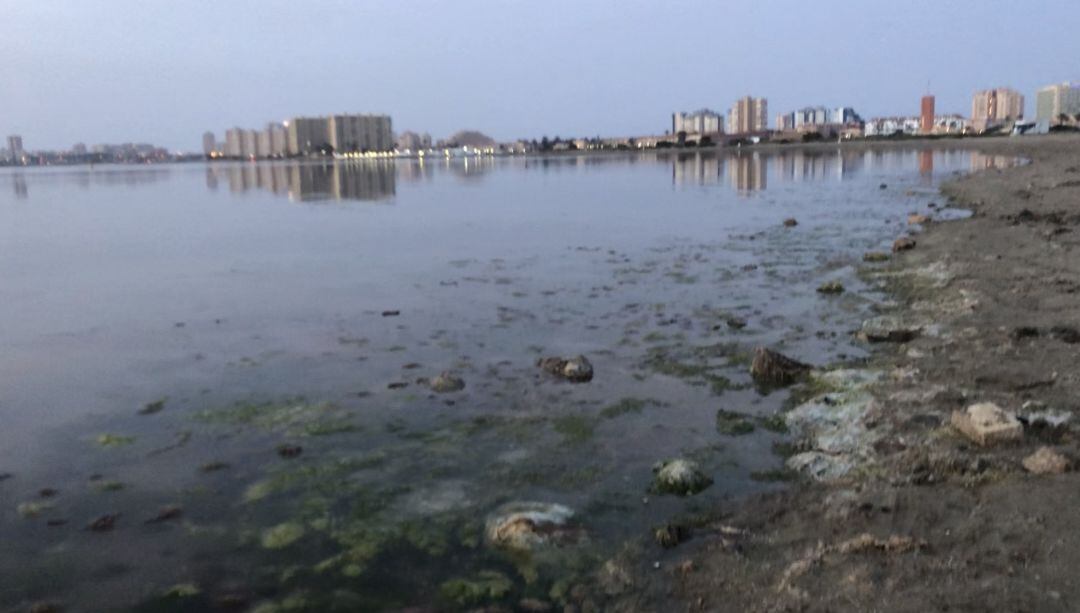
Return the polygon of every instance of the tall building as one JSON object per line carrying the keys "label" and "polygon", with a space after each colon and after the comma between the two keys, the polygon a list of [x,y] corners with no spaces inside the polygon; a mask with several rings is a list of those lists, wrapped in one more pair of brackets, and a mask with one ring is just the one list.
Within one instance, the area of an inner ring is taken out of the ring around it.
{"label": "tall building", "polygon": [[306,155],[316,151],[329,144],[328,126],[329,120],[325,118],[296,117],[286,123],[287,129],[287,149],[289,155]]}
{"label": "tall building", "polygon": [[210,158],[210,154],[214,152],[214,148],[217,141],[214,138],[214,132],[203,132],[203,154]]}
{"label": "tall building", "polygon": [[920,134],[931,134],[934,130],[935,104],[935,99],[933,95],[924,95],[921,100],[920,125]]}
{"label": "tall building", "polygon": [[25,153],[23,149],[23,141],[21,135],[10,135],[7,139],[9,159],[12,164],[22,163],[23,159]]}
{"label": "tall building", "polygon": [[1036,95],[1036,121],[1053,125],[1061,123],[1061,115],[1067,115],[1075,119],[1080,112],[1080,85],[1071,84],[1066,82],[1045,87],[1039,90]]}
{"label": "tall building", "polygon": [[971,119],[975,129],[980,132],[992,127],[1001,125],[1024,117],[1024,96],[1018,92],[1009,88],[997,88],[976,92],[973,97]]}
{"label": "tall building", "polygon": [[862,123],[862,119],[858,113],[851,107],[839,107],[832,111],[832,123],[843,125],[857,124]]}
{"label": "tall building", "polygon": [[271,133],[269,128],[264,129],[264,130],[257,132],[256,149],[255,156],[260,159],[265,159],[271,157]]}
{"label": "tall building", "polygon": [[87,155],[87,147],[85,143],[80,143],[73,144],[72,152],[76,155]]}
{"label": "tall building", "polygon": [[328,118],[328,142],[335,152],[343,153],[352,152],[379,152],[392,151],[394,147],[390,117],[385,115],[333,115]]}
{"label": "tall building", "polygon": [[239,158],[242,154],[242,135],[244,130],[240,128],[234,128],[226,130],[226,136],[224,152],[225,156],[232,158]]}
{"label": "tall building", "polygon": [[672,114],[672,134],[683,132],[693,134],[706,134],[719,133],[723,131],[723,115],[708,109],[701,109],[692,113],[678,112]]}
{"label": "tall building", "polygon": [[271,123],[266,126],[269,133],[270,143],[270,156],[275,157],[284,157],[288,152],[288,136],[287,131],[284,125],[280,123]]}
{"label": "tall building", "polygon": [[728,121],[728,132],[734,134],[762,131],[767,129],[768,125],[767,116],[767,100],[763,98],[755,98],[748,96],[737,101],[730,111]]}
{"label": "tall building", "polygon": [[258,132],[254,130],[241,130],[241,150],[240,155],[242,158],[249,159],[257,156]]}

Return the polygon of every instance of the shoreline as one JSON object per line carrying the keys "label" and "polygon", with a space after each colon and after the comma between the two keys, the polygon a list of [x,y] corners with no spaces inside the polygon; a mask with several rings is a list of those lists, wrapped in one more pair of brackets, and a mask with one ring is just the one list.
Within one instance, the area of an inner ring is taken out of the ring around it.
{"label": "shoreline", "polygon": [[[1080,409],[1080,377],[1072,373],[1080,352],[1080,262],[1070,255],[1080,244],[1080,150],[1080,138],[1066,135],[971,141],[971,148],[988,155],[1016,155],[1031,163],[967,174],[942,184],[940,205],[972,210],[968,220],[926,223],[913,250],[894,254],[887,265],[863,265],[864,274],[879,285],[896,305],[880,312],[905,342],[874,342],[868,368],[880,378],[870,383],[847,381],[822,389],[820,380],[804,386],[819,392],[787,415],[804,442],[796,451],[820,453],[827,465],[838,456],[853,461],[846,471],[813,470],[782,492],[751,497],[694,524],[694,538],[677,549],[660,571],[637,559],[633,585],[612,590],[602,571],[598,582],[624,611],[671,609],[674,600],[690,611],[894,611],[1075,610],[1080,604],[1080,590],[1070,570],[1080,563],[1080,518],[1073,511],[1080,503],[1075,415]],[[1023,420],[1023,434],[1019,441],[979,446],[951,425],[952,412],[989,401]],[[1062,460],[1036,475],[1024,461],[1045,446]],[[905,142],[889,147],[955,148],[955,141]],[[647,546],[638,558],[663,555]],[[809,149],[835,148],[837,143],[814,143]]]}

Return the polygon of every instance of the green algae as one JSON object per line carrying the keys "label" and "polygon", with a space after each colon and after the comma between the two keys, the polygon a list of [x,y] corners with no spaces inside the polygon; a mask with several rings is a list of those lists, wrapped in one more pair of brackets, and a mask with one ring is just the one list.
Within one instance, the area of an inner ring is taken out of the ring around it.
{"label": "green algae", "polygon": [[725,435],[736,436],[748,434],[754,431],[755,427],[752,421],[745,416],[735,412],[719,409],[716,415],[716,427],[718,432]]}
{"label": "green algae", "polygon": [[496,571],[484,570],[469,578],[451,579],[441,584],[439,590],[440,598],[446,602],[461,607],[472,607],[502,600],[513,590],[513,582],[504,574]]}
{"label": "green algae", "polygon": [[193,415],[196,420],[216,425],[247,426],[270,431],[282,431],[288,434],[298,436],[322,436],[356,431],[361,428],[349,420],[348,412],[331,403],[325,402],[312,403],[299,398],[276,402],[254,403],[238,403],[228,408],[203,410]]}
{"label": "green algae", "polygon": [[750,474],[751,479],[755,481],[768,483],[771,482],[789,482],[798,478],[798,472],[785,468],[779,468],[762,471],[755,471]]}
{"label": "green algae", "polygon": [[305,535],[306,531],[305,527],[298,523],[288,522],[277,525],[263,532],[261,539],[262,546],[267,549],[281,549],[291,545],[300,539]]}
{"label": "green algae", "polygon": [[115,448],[129,445],[135,442],[136,438],[134,436],[120,435],[108,433],[104,433],[97,436],[95,440],[98,446],[105,448]]}
{"label": "green algae", "polygon": [[763,428],[769,431],[782,434],[786,434],[789,430],[785,415],[782,413],[778,413],[759,418],[758,423]]}
{"label": "green algae", "polygon": [[558,417],[552,420],[552,426],[555,431],[562,436],[564,444],[580,444],[592,438],[595,432],[595,420],[583,415],[572,414]]}
{"label": "green algae", "polygon": [[600,414],[602,417],[610,419],[633,413],[636,414],[642,412],[646,406],[653,403],[654,401],[630,397],[625,397],[616,402],[601,409]]}

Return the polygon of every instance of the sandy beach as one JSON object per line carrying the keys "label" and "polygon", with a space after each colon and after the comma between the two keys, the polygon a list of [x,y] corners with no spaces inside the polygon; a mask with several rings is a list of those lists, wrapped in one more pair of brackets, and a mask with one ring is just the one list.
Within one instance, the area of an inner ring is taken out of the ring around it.
{"label": "sandy beach", "polygon": [[[1080,479],[1076,472],[1078,391],[1077,358],[1080,351],[1080,261],[1075,257],[1080,240],[1080,137],[1051,136],[968,141],[982,153],[1021,156],[1031,164],[970,174],[945,184],[938,203],[974,212],[967,220],[913,224],[914,249],[894,254],[886,265],[867,264],[863,274],[886,288],[894,303],[882,307],[879,321],[893,336],[877,335],[872,359],[859,370],[875,374],[871,382],[844,381],[829,389],[821,376],[804,385],[812,412],[802,445],[791,452],[816,453],[821,463],[802,473],[790,491],[755,498],[688,523],[694,536],[682,545],[678,564],[649,564],[649,551],[626,556],[642,569],[632,579],[613,561],[599,579],[625,610],[755,611],[1073,611],[1080,607],[1080,585],[1074,579],[1080,556]],[[975,441],[957,428],[953,415],[977,403],[995,403],[1016,428],[1013,439]],[[829,436],[851,438],[853,453],[827,454]],[[831,416],[842,422],[822,425]]]}

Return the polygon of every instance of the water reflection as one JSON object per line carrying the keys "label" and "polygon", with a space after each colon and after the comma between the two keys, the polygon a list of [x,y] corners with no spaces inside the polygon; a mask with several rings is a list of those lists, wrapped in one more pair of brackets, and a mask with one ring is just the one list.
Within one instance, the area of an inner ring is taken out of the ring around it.
{"label": "water reflection", "polygon": [[933,180],[935,165],[956,168],[962,156],[970,156],[970,166],[972,171],[988,168],[1003,168],[1016,164],[1016,158],[999,155],[985,155],[962,150],[935,151],[931,150],[876,150],[843,149],[832,151],[817,150],[712,152],[681,153],[664,156],[661,161],[668,161],[671,165],[672,183],[677,186],[727,185],[741,194],[767,190],[770,172],[776,181],[792,183],[835,180],[843,181],[868,172],[893,172],[917,166],[921,180],[930,184]]}
{"label": "water reflection", "polygon": [[362,201],[376,201],[394,196],[396,191],[396,167],[393,161],[365,161],[361,163],[341,162],[318,164],[251,164],[220,166],[211,165],[206,167],[206,184],[208,189],[217,190],[221,182],[227,181],[230,193],[241,193],[251,190],[262,190],[300,202],[357,200]]}

